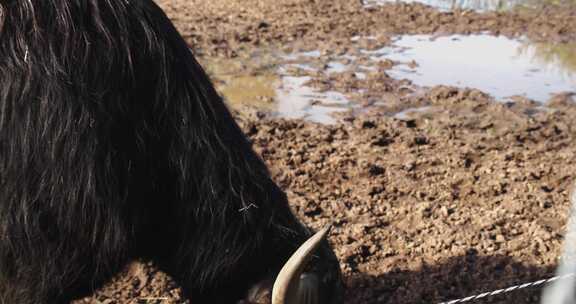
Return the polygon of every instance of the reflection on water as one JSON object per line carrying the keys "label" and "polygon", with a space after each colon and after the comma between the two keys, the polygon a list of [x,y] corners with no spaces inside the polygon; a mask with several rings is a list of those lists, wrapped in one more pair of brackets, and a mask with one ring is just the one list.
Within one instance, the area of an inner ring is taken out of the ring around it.
{"label": "reflection on water", "polygon": [[565,3],[574,4],[574,0],[364,0],[365,5],[368,6],[380,5],[386,3],[394,2],[415,3],[421,3],[443,10],[452,10],[457,8],[464,9],[470,9],[480,11],[491,11],[498,10],[496,11],[508,10],[519,7],[537,7],[545,3],[554,4]]}
{"label": "reflection on water", "polygon": [[563,74],[567,78],[573,77],[574,73],[576,73],[576,43],[553,44],[547,43],[524,43],[519,49],[520,53],[526,56],[532,56],[535,62],[540,65],[556,71],[559,74]]}
{"label": "reflection on water", "polygon": [[395,42],[395,46],[375,51],[373,56],[380,56],[404,63],[396,66],[390,71],[390,75],[397,78],[406,78],[418,85],[431,86],[439,84],[476,88],[491,94],[499,99],[515,95],[522,95],[535,100],[543,102],[548,99],[550,94],[568,91],[576,91],[576,45],[572,44],[556,45],[536,44],[486,35],[452,36],[433,39],[428,35],[415,35],[413,36],[404,36]]}

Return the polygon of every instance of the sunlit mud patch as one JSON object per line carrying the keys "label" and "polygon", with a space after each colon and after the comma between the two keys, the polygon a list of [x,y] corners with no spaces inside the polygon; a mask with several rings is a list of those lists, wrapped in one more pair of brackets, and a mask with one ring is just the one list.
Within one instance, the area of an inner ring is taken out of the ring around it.
{"label": "sunlit mud patch", "polygon": [[[320,67],[312,62],[321,55],[317,52],[303,52],[296,54],[282,56],[269,54],[245,59],[208,59],[200,60],[210,76],[220,94],[224,97],[227,104],[233,108],[240,110],[246,107],[250,107],[268,112],[278,117],[289,118],[302,118],[310,121],[330,124],[336,122],[333,114],[349,110],[353,105],[343,94],[333,91],[320,92],[306,84],[312,77],[298,75],[298,71],[316,72]],[[333,70],[337,71],[344,68],[336,65]],[[308,57],[311,58],[311,63],[304,59]]]}
{"label": "sunlit mud patch", "polygon": [[274,110],[277,91],[276,86],[280,81],[276,75],[246,75],[230,76],[226,75],[218,78],[217,87],[228,103],[232,106],[241,106],[248,105],[265,110]]}
{"label": "sunlit mud patch", "polygon": [[443,11],[447,11],[457,9],[468,9],[478,11],[499,11],[510,10],[516,8],[535,8],[547,2],[551,3],[555,3],[559,1],[525,0],[364,0],[365,7],[369,7],[389,3],[401,2],[406,3],[422,3],[439,9]]}
{"label": "sunlit mud patch", "polygon": [[279,80],[275,72],[277,59],[272,56],[264,54],[258,54],[259,60],[255,60],[252,58],[233,59],[201,58],[199,60],[210,76],[220,94],[223,95],[229,105],[235,108],[248,105],[264,110],[273,110],[276,93],[275,87]]}
{"label": "sunlit mud patch", "polygon": [[426,106],[422,107],[419,107],[409,108],[405,110],[395,113],[393,117],[400,120],[408,120],[425,117],[428,115],[432,115],[434,112],[435,108],[431,106]]}
{"label": "sunlit mud patch", "polygon": [[487,35],[455,36],[433,38],[427,35],[402,36],[395,42],[393,47],[388,47],[369,53],[375,58],[384,58],[399,62],[388,72],[393,78],[407,79],[420,86],[448,85],[453,86],[475,88],[490,94],[500,100],[513,96],[521,96],[541,102],[546,102],[553,93],[576,91],[576,44],[540,44]]}

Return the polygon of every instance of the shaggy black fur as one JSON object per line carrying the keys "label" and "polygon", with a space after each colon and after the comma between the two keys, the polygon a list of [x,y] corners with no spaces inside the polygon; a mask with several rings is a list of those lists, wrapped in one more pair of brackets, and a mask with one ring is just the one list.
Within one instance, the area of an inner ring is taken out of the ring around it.
{"label": "shaggy black fur", "polygon": [[[180,283],[195,303],[229,303],[241,298],[250,286],[274,273],[310,234],[290,212],[285,195],[271,180],[264,164],[255,153],[185,43],[162,11],[150,0],[0,0],[0,303],[48,304],[63,303],[98,286],[134,257],[146,257],[154,260]],[[339,286],[339,273],[333,255],[326,245],[316,266],[319,272],[328,273],[324,278],[327,286]]]}

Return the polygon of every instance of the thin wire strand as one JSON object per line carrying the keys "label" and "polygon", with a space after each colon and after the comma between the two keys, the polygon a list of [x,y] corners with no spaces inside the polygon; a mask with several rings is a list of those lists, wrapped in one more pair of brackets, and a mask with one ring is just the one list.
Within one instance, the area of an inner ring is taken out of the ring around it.
{"label": "thin wire strand", "polygon": [[555,281],[568,279],[576,276],[576,273],[571,273],[563,275],[552,277],[548,279],[539,280],[533,282],[516,285],[506,288],[483,293],[459,299],[438,303],[441,304],[455,304],[469,302],[489,297],[508,293],[527,288],[534,287],[547,284]]}

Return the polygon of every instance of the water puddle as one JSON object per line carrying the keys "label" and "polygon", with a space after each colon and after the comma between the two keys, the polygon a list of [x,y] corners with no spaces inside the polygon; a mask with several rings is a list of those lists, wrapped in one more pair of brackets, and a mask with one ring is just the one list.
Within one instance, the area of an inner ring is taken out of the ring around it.
{"label": "water puddle", "polygon": [[[325,57],[318,51],[314,51],[285,54],[269,51],[246,58],[201,60],[218,90],[232,108],[241,109],[248,105],[283,118],[299,118],[322,123],[336,123],[335,113],[349,111],[356,112],[363,102],[351,102],[344,94],[334,91],[321,92],[306,84],[316,75],[328,75],[353,72],[358,80],[372,81],[373,74],[379,72],[379,65],[386,63],[388,75],[399,80],[408,78],[415,86],[424,87],[439,85],[474,88],[485,92],[504,102],[510,101],[513,96],[522,96],[543,103],[553,94],[565,92],[576,92],[576,44],[544,44],[487,35],[433,37],[429,35],[400,36],[389,46],[379,49],[369,49],[357,48],[354,53]],[[430,112],[430,108],[412,109],[397,114],[399,119]],[[352,97],[361,95],[366,88],[355,90]],[[375,106],[367,103],[366,107]]]}
{"label": "water puddle", "polygon": [[341,93],[332,91],[324,92],[319,92],[305,85],[311,78],[307,76],[301,77],[287,76],[283,76],[281,83],[277,91],[277,106],[276,110],[279,116],[289,118],[303,118],[311,121],[325,123],[335,123],[336,121],[332,114],[348,110],[351,106],[350,101]]}
{"label": "water puddle", "polygon": [[551,0],[476,0],[364,0],[365,7],[369,7],[389,3],[401,2],[406,3],[420,3],[428,5],[443,11],[446,11],[458,9],[468,9],[478,11],[500,11],[509,10],[520,7],[534,8],[545,3],[555,3],[559,1]]}
{"label": "water puddle", "polygon": [[[216,88],[225,99],[226,103],[233,108],[239,109],[248,106],[269,112],[278,117],[289,118],[300,118],[315,122],[330,124],[336,122],[333,114],[349,110],[353,105],[343,94],[334,91],[320,92],[305,84],[311,80],[310,76],[295,76],[287,72],[288,68],[312,72],[320,70],[312,62],[320,56],[320,51],[311,51],[281,56],[271,56],[267,57],[259,56],[246,60],[212,60],[208,59],[200,60],[215,84]],[[326,67],[328,72],[340,72],[346,70],[346,65],[335,62]],[[301,58],[310,58],[310,63]]]}
{"label": "water puddle", "polygon": [[576,91],[576,44],[546,44],[532,43],[487,35],[457,36],[441,37],[433,39],[428,35],[415,35],[413,36],[404,36],[396,40],[393,47],[388,47],[369,53],[376,60],[383,58],[390,59],[400,63],[390,70],[389,74],[394,78],[411,80],[414,84],[422,86],[447,85],[474,88],[484,91],[501,100],[511,96],[520,95],[541,102],[546,102],[552,93],[569,92]]}

